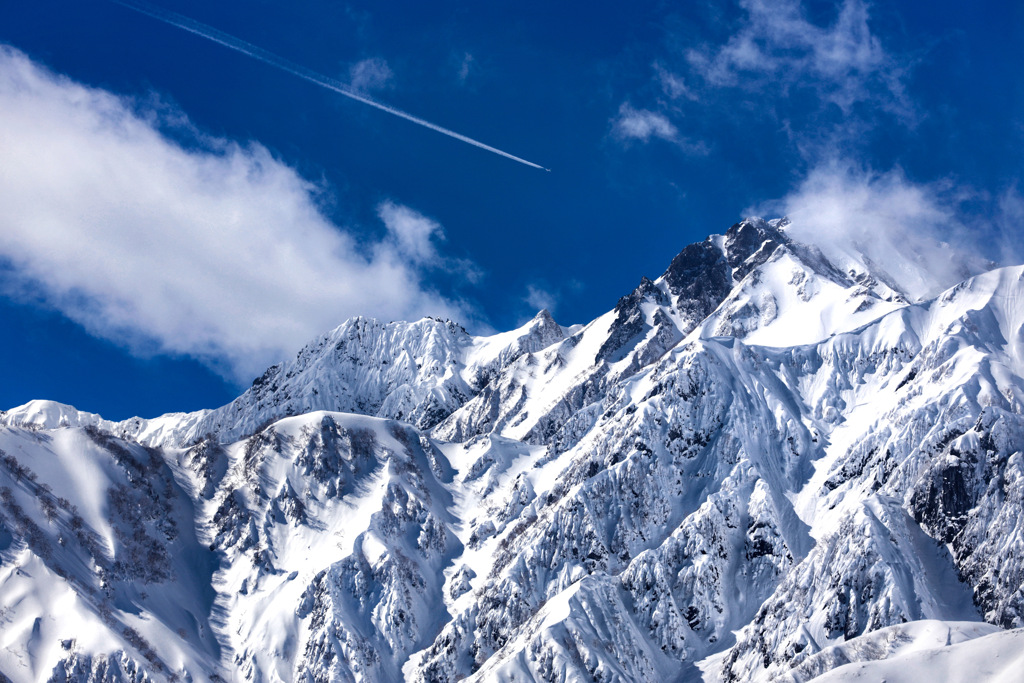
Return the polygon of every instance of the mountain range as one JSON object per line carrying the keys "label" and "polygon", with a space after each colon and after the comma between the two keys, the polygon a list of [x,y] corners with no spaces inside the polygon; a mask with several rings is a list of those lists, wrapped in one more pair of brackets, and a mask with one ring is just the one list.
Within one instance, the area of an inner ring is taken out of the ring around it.
{"label": "mountain range", "polygon": [[787,221],[750,218],[681,251],[657,280],[643,279],[608,312],[586,325],[560,326],[546,310],[513,331],[475,337],[453,321],[426,318],[411,323],[352,318],[262,375],[236,400],[217,409],[116,422],[51,401],[37,400],[0,414],[0,681],[546,681],[815,681],[1020,680],[1024,653],[1024,266],[963,271],[960,283],[934,282],[926,261],[908,256],[877,264],[856,247],[824,249],[793,239]]}

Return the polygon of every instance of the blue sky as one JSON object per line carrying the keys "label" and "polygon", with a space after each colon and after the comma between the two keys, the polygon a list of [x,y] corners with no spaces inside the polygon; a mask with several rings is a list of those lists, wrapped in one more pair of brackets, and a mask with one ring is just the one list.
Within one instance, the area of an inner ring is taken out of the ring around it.
{"label": "blue sky", "polygon": [[611,307],[644,276],[656,277],[680,248],[753,213],[792,216],[808,239],[868,239],[891,246],[946,240],[963,253],[1006,262],[1020,259],[1024,157],[1024,12],[1016,2],[877,3],[744,0],[738,3],[374,3],[162,0],[158,5],[219,29],[407,112],[551,169],[540,172],[348,99],[200,37],[105,0],[0,1],[0,314],[6,371],[0,387],[0,407],[48,397],[115,418],[209,407],[228,401],[259,371],[353,314],[395,319],[431,314],[458,319],[473,331],[511,328],[545,305],[564,324],[587,321]]}

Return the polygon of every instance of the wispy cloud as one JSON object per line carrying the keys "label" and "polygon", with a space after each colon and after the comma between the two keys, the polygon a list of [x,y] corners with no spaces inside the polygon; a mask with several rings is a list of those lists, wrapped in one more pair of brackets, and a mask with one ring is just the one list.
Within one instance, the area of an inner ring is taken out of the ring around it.
{"label": "wispy cloud", "polygon": [[393,72],[385,59],[376,57],[361,60],[351,65],[349,69],[349,78],[351,87],[355,90],[368,93],[385,89],[391,86],[394,76]]}
{"label": "wispy cloud", "polygon": [[617,117],[612,120],[612,136],[622,142],[637,142],[646,143],[654,139],[658,139],[670,142],[691,154],[702,155],[708,152],[707,146],[702,142],[692,140],[682,135],[674,123],[663,113],[646,109],[637,109],[627,102],[620,106]]}
{"label": "wispy cloud", "polygon": [[625,140],[637,140],[646,142],[653,138],[658,138],[669,141],[676,141],[679,136],[679,132],[675,125],[663,114],[653,111],[635,108],[628,103],[623,103],[619,109],[618,115],[613,122],[613,131],[616,137]]}
{"label": "wispy cloud", "polygon": [[475,59],[473,55],[468,52],[465,52],[459,64],[457,74],[459,82],[465,84],[471,74],[475,69]]}
{"label": "wispy cloud", "polygon": [[409,207],[387,200],[378,204],[377,213],[386,228],[386,238],[375,246],[375,252],[385,258],[396,253],[412,265],[427,269],[443,269],[449,275],[449,279],[477,284],[483,279],[483,273],[473,261],[442,254],[437,247],[438,243],[445,241],[446,237],[442,225]]}
{"label": "wispy cloud", "polygon": [[1024,233],[1024,196],[1022,196],[1016,182],[999,195],[997,202],[997,212],[993,222],[998,231],[998,239],[999,257],[1002,262],[1015,264],[1024,263],[1024,241],[1022,237]]}
{"label": "wispy cloud", "polygon": [[907,68],[904,60],[889,53],[870,29],[868,7],[864,0],[844,0],[833,23],[823,26],[810,22],[799,0],[743,0],[740,4],[747,15],[727,43],[717,47],[689,49],[686,58],[693,71],[714,87],[733,87],[761,91],[771,88],[784,95],[791,88],[811,88],[817,90],[821,102],[835,105],[847,114],[857,102],[868,101],[908,119],[913,113],[901,81]]}
{"label": "wispy cloud", "polygon": [[674,100],[682,98],[692,100],[696,100],[697,96],[682,76],[667,69],[660,62],[654,62],[653,67],[662,91],[667,97]]}
{"label": "wispy cloud", "polygon": [[438,265],[441,259],[436,247],[435,240],[444,239],[444,231],[439,223],[406,206],[389,201],[384,201],[378,207],[378,215],[386,227],[389,239],[377,245],[378,250],[393,251],[413,264]]}
{"label": "wispy cloud", "polygon": [[621,103],[615,130],[620,141],[657,139],[678,143],[680,130],[687,129],[690,142],[729,134],[722,126],[732,125],[743,135],[754,124],[768,136],[776,136],[808,163],[816,163],[825,155],[860,145],[870,131],[883,122],[913,129],[921,116],[905,86],[915,61],[905,54],[890,50],[873,31],[868,5],[862,0],[842,0],[831,19],[818,23],[810,19],[801,0],[739,0],[740,17],[726,26],[728,37],[720,43],[706,41],[703,33],[672,37],[673,48],[654,59],[646,84]]}
{"label": "wispy cloud", "polygon": [[171,140],[159,129],[180,124],[180,114],[172,115],[50,73],[15,50],[0,45],[0,253],[6,290],[58,309],[96,335],[128,346],[138,352],[184,354],[197,357],[238,379],[245,379],[351,315],[368,314],[388,320],[417,318],[426,314],[466,319],[473,315],[465,306],[429,288],[424,274],[442,259],[436,243],[443,233],[439,224],[399,204],[386,202],[378,210],[388,232],[379,242],[369,244],[326,219],[316,204],[317,189],[261,146],[208,137],[177,127],[176,135],[191,137],[187,148]]}
{"label": "wispy cloud", "polygon": [[552,313],[556,310],[557,304],[557,300],[554,294],[538,285],[534,284],[527,285],[527,292],[523,300],[530,308],[533,313],[545,309]]}

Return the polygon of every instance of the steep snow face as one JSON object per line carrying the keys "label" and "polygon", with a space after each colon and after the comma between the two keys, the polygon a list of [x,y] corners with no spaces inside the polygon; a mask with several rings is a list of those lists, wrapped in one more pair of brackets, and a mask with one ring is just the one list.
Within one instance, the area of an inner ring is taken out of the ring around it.
{"label": "steep snow face", "polygon": [[836,333],[857,328],[903,306],[902,298],[883,299],[876,291],[848,277],[842,277],[827,264],[810,253],[791,246],[782,246],[774,251],[765,263],[745,277],[725,301],[701,323],[699,332],[703,337],[724,336],[741,338],[748,344],[785,347],[814,343],[823,340]]}
{"label": "steep snow face", "polygon": [[972,602],[970,588],[959,581],[950,553],[923,532],[895,500],[873,496],[842,521],[838,530],[820,541],[808,557],[792,570],[740,635],[738,645],[732,649],[722,668],[724,681],[771,680],[787,668],[798,667],[826,647],[890,625],[923,619],[958,620],[980,618]]}
{"label": "steep snow face", "polygon": [[472,338],[455,324],[426,319],[413,323],[383,323],[370,319],[357,318],[349,321],[302,349],[293,361],[271,367],[238,399],[206,416],[196,427],[196,436],[208,431],[227,441],[252,433],[265,421],[326,409],[396,418],[416,425],[431,426],[469,398],[471,390],[461,374],[461,359]]}
{"label": "steep snow face", "polygon": [[92,427],[44,431],[8,427],[0,431],[0,599],[3,606],[5,650],[0,655],[0,670],[11,680],[161,680],[176,675],[192,680],[397,680],[408,656],[428,644],[449,617],[442,597],[443,571],[463,547],[452,530],[451,468],[442,452],[407,424],[341,413],[316,412],[275,422],[249,438],[230,445],[205,440],[188,449],[155,450],[127,442]]}
{"label": "steep snow face", "polygon": [[210,618],[215,594],[210,582],[216,563],[214,555],[195,535],[195,502],[160,452],[118,439],[93,427],[41,431],[16,428],[0,428],[0,614],[3,621],[0,669],[12,681],[44,680],[66,674],[68,679],[129,680],[138,672],[146,672],[156,681],[175,674],[206,680],[219,670],[220,647]]}
{"label": "steep snow face", "polygon": [[[660,278],[647,280],[591,324],[563,331],[545,311],[518,331],[473,338],[452,323],[349,321],[266,374],[236,401],[217,410],[116,423],[51,402],[35,401],[0,415],[0,593],[3,621],[0,672],[14,680],[160,680],[173,672],[191,680],[314,681],[518,681],[809,680],[815,676],[900,675],[897,666],[975,666],[985,654],[1009,656],[1024,616],[1024,267],[990,271],[925,302],[852,252],[840,259],[790,240],[784,222],[749,219],[680,252]],[[1011,670],[992,665],[993,680]]]}
{"label": "steep snow face", "polygon": [[[811,557],[789,575],[740,636],[722,671],[727,680],[750,680],[794,665],[826,643],[908,620],[983,618],[1005,627],[1022,626],[1021,523],[1021,445],[1024,441],[1022,369],[1015,350],[1022,336],[1024,269],[995,270],[966,282],[933,301],[896,312],[855,333],[838,336],[815,348],[791,350],[778,357],[778,371],[792,376],[819,421],[829,443],[813,477],[796,496],[797,508],[819,541]],[[969,612],[966,592],[974,592]]]}
{"label": "steep snow face", "polygon": [[[204,505],[200,522],[222,562],[211,583],[218,592],[217,611],[223,615],[222,634],[232,658],[225,663],[247,680],[322,680],[399,680],[401,666],[411,653],[427,645],[448,617],[442,597],[443,571],[462,548],[452,530],[451,495],[445,486],[453,475],[444,455],[412,428],[396,422],[345,414],[318,412],[279,421],[246,440],[222,449],[226,472]],[[199,459],[197,447],[183,456],[186,461]]]}
{"label": "steep snow face", "polygon": [[[569,672],[559,663],[557,680],[609,676],[609,680],[631,680],[665,670],[666,662],[692,661],[728,642],[732,631],[748,621],[788,568],[810,548],[810,537],[785,494],[809,478],[816,448],[787,387],[776,381],[765,384],[747,370],[757,360],[740,344],[698,341],[680,348],[641,376],[619,385],[598,407],[593,430],[563,452],[549,444],[543,458],[533,461],[537,476],[508,473],[505,501],[516,512],[477,518],[471,536],[487,554],[474,556],[475,592],[418,663],[415,680],[450,680],[472,673],[489,661],[528,661],[533,678],[546,681],[553,661],[565,656],[543,633],[599,633],[610,624],[627,625],[643,645],[628,664],[621,651],[589,647],[585,662]],[[554,601],[563,601],[567,609],[536,616]],[[742,592],[722,582],[722,576],[741,577]],[[528,649],[528,655],[516,654],[517,643]]]}

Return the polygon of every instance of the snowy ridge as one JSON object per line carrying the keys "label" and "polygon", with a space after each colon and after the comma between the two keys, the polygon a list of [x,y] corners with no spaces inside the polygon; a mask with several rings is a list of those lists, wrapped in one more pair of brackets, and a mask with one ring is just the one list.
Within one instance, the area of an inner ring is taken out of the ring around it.
{"label": "snowy ridge", "polygon": [[[889,683],[908,683],[921,680],[947,681],[966,680],[982,680],[994,683],[1012,683],[1020,679],[1020,672],[1024,664],[1024,631],[995,632],[958,642],[952,632],[955,627],[946,627],[947,635],[945,642],[932,642],[931,647],[921,647],[920,640],[928,640],[913,631],[906,638],[913,646],[892,652],[886,651],[887,657],[876,659],[866,664],[854,660],[815,679],[820,683],[838,683],[851,680],[883,680]],[[956,636],[963,637],[964,632],[960,631]]]}
{"label": "snowy ridge", "polygon": [[[876,674],[895,680],[912,666],[942,681],[935,661],[955,672],[974,666],[995,681],[1014,669],[983,658],[1016,657],[1024,615],[1024,267],[982,273],[928,300],[915,300],[927,275],[891,277],[849,248],[828,256],[789,238],[785,222],[749,219],[682,251],[659,279],[647,280],[589,325],[563,330],[545,311],[520,329],[480,339],[449,322],[350,320],[267,372],[234,402],[217,410],[116,423],[57,404],[36,400],[0,417],[0,602],[4,623],[0,671],[13,680],[148,680],[361,681],[802,681]],[[45,615],[71,608],[76,620],[57,625]]]}
{"label": "snowy ridge", "polygon": [[116,423],[53,401],[33,401],[0,415],[0,424],[39,430],[91,425],[150,446],[186,446],[211,436],[226,442],[247,436],[278,418],[321,410],[345,411],[403,420],[421,428],[429,428],[463,404],[494,373],[523,354],[535,351],[563,338],[564,333],[547,311],[541,311],[535,318],[517,330],[486,337],[471,337],[455,323],[426,318],[413,323],[397,322],[385,324],[372,319],[354,318],[304,347],[292,361],[273,366],[253,382],[253,386],[233,402],[215,410],[170,414],[152,419],[134,418]]}

